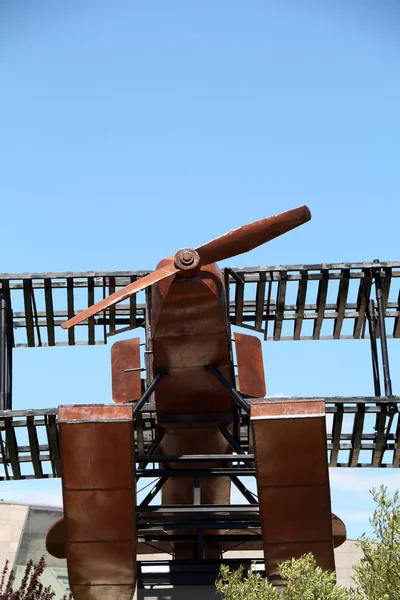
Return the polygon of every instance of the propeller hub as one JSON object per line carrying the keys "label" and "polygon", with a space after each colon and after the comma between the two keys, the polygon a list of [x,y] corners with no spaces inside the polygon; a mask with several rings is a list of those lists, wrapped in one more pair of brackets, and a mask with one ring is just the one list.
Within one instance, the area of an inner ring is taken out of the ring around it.
{"label": "propeller hub", "polygon": [[183,264],[188,265],[189,265],[193,264],[194,260],[194,254],[186,250],[180,254],[180,260]]}
{"label": "propeller hub", "polygon": [[174,259],[174,263],[175,267],[181,271],[185,272],[185,275],[189,276],[195,273],[198,269],[200,261],[200,257],[196,250],[188,248],[185,248],[178,251],[175,255]]}

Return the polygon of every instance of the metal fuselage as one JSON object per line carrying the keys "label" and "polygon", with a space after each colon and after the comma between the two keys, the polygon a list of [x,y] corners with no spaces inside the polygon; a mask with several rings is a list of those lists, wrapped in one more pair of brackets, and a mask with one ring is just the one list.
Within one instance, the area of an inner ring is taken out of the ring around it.
{"label": "metal fuselage", "polygon": [[[192,277],[176,276],[155,285],[152,290],[151,323],[151,334],[153,358],[153,367],[155,374],[161,368],[168,369],[168,374],[159,384],[155,392],[157,424],[165,433],[158,452],[165,455],[212,454],[223,454],[232,450],[217,427],[222,424],[229,427],[233,418],[231,396],[212,373],[205,371],[205,365],[214,364],[233,385],[233,371],[230,332],[227,316],[227,303],[223,275],[216,264],[203,267]],[[193,480],[189,478],[170,478],[162,489],[162,504],[191,504],[193,500]],[[201,482],[201,503],[230,504],[230,482],[228,478],[204,478]],[[167,468],[180,468],[171,463]],[[207,468],[206,462],[196,466]],[[162,266],[171,258],[157,265]]]}

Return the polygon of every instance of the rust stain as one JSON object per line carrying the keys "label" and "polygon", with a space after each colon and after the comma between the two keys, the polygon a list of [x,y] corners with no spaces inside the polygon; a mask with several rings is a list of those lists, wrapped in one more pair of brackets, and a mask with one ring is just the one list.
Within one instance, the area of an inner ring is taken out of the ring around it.
{"label": "rust stain", "polygon": [[[57,549],[55,542],[59,545],[64,534],[69,582],[75,600],[88,600],[92,598],[132,598],[136,584],[136,520],[134,516],[136,494],[134,473],[135,469],[132,406],[111,405],[107,406],[83,406],[80,411],[77,405],[70,410],[65,406],[62,412],[63,421],[59,424],[62,455],[64,523],[56,525],[50,535],[50,550]],[[123,422],[111,422],[107,419],[122,418]]]}
{"label": "rust stain", "polygon": [[[251,419],[253,433],[260,514],[264,552],[267,575],[273,580],[278,580],[277,563],[313,551],[318,565],[325,569],[335,570],[333,549],[335,537],[339,543],[343,531],[332,516],[330,499],[329,476],[326,449],[325,407],[322,401],[310,401],[299,402],[255,403],[251,408]],[[335,521],[335,533],[332,529]],[[304,418],[296,418],[299,414]]]}
{"label": "rust stain", "polygon": [[80,422],[103,421],[107,422],[113,420],[130,421],[133,417],[133,410],[132,406],[98,405],[92,404],[90,405],[61,405],[58,410],[58,417],[59,423],[75,421]]}
{"label": "rust stain", "polygon": [[241,393],[256,398],[262,398],[266,395],[266,390],[261,341],[258,337],[245,334],[234,333],[236,355],[238,370],[239,389]]}
{"label": "rust stain", "polygon": [[141,368],[140,353],[140,338],[134,338],[132,339],[119,341],[114,343],[111,349],[112,383],[112,398],[115,403],[124,403],[138,400],[142,396],[141,375],[140,366]]}

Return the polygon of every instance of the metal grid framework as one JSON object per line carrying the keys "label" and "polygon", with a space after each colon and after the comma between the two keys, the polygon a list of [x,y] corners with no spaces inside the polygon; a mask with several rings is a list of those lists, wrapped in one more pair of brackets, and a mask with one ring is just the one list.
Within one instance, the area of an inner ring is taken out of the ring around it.
{"label": "metal grid framework", "polygon": [[[327,413],[328,460],[331,467],[400,467],[400,442],[399,397],[379,398],[354,397],[352,398],[325,398]],[[58,409],[0,411],[1,450],[0,463],[1,467],[0,480],[61,477],[61,473],[57,418]],[[135,430],[135,441],[138,465],[136,475],[146,478],[160,477],[160,471],[154,465],[166,459],[153,453],[156,448],[155,405],[149,402],[136,417]],[[235,454],[214,458],[216,465],[222,460],[234,461],[234,466],[230,467],[232,475],[254,475],[254,469],[247,464],[254,458],[249,447],[249,418],[245,411],[240,410],[239,436],[237,440],[245,455]],[[153,464],[152,468],[143,469],[143,462]],[[213,470],[217,477],[220,467],[216,466]],[[180,456],[176,460],[185,461]],[[193,461],[192,455],[187,460]],[[207,455],[207,463],[211,460]]]}
{"label": "metal grid framework", "polygon": [[[400,467],[400,431],[399,398],[392,394],[386,338],[400,338],[400,263],[375,263],[352,263],[225,269],[224,274],[228,300],[230,324],[244,327],[263,334],[265,340],[370,339],[375,397],[326,398],[328,459],[330,467]],[[161,433],[156,427],[152,394],[159,381],[166,373],[158,373],[152,381],[148,359],[145,391],[134,407],[136,466],[138,489],[155,479],[143,500],[138,492],[136,512],[139,542],[168,550],[171,542],[190,541],[194,543],[194,560],[183,564],[173,561],[163,561],[170,571],[162,574],[153,571],[151,561],[139,561],[139,586],[194,581],[200,584],[214,581],[221,561],[204,560],[204,544],[208,541],[219,542],[223,553],[237,546],[253,550],[262,546],[258,500],[254,493],[246,487],[243,478],[256,477],[249,427],[249,398],[245,398],[211,365],[207,366],[228,390],[232,397],[234,420],[233,434],[220,426],[221,431],[232,447],[232,454],[164,457],[157,454]],[[12,408],[12,348],[27,347],[105,344],[113,335],[139,327],[144,327],[147,347],[149,318],[145,294],[141,293],[66,332],[60,328],[62,323],[87,307],[149,272],[121,272],[0,274],[0,337],[2,341],[0,372],[1,408]],[[40,410],[0,410],[0,480],[35,479],[61,477],[57,408]],[[201,478],[228,476],[243,497],[243,505],[200,505]],[[150,504],[170,476],[193,478],[193,504],[182,507]],[[385,396],[381,395],[380,370],[377,339],[380,340]],[[163,469],[164,462],[179,463],[179,469]],[[192,467],[196,461],[210,466],[206,469]]]}
{"label": "metal grid framework", "polygon": [[[353,339],[368,338],[367,316],[370,299],[376,299],[376,287],[378,282],[382,289],[382,301],[388,337],[400,338],[400,262],[370,262],[225,269],[225,278],[229,299],[231,325],[239,325],[264,334],[265,340],[284,340]],[[145,325],[145,301],[140,303],[141,296],[132,296],[128,302],[121,303],[65,332],[60,326],[62,322],[129,283],[147,274],[148,270],[103,272],[63,273],[0,274],[0,289],[13,313],[14,347],[31,347],[84,344],[90,345],[107,343],[107,338],[122,331]],[[379,325],[375,334],[379,339]]]}

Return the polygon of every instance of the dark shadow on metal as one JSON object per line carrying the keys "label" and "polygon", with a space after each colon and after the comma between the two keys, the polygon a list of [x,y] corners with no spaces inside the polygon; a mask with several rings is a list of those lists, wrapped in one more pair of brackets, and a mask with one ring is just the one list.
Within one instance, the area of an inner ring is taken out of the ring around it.
{"label": "dark shadow on metal", "polygon": [[[161,431],[157,433],[156,437],[152,443],[146,455],[150,456],[154,455],[157,449],[165,434],[165,431]],[[141,469],[146,469],[147,465],[150,463],[146,462],[145,462],[141,464]],[[136,483],[141,477],[141,475],[139,474],[136,479]]]}

